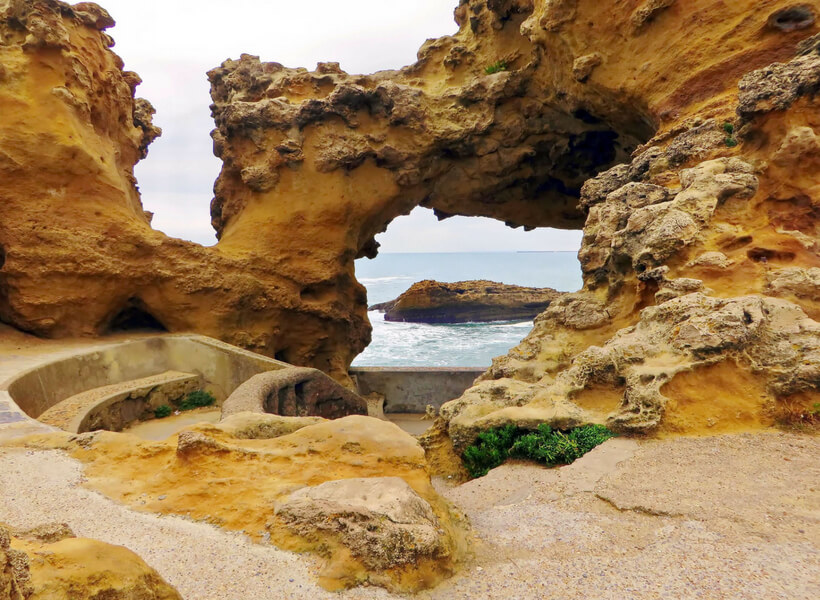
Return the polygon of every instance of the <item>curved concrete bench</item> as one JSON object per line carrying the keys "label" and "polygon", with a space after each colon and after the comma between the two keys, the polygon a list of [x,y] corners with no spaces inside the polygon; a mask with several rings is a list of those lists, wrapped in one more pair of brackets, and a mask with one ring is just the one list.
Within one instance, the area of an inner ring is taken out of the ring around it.
{"label": "curved concrete bench", "polygon": [[222,408],[222,418],[242,412],[268,413],[286,416],[316,416],[333,419],[355,414],[367,415],[367,404],[365,400],[353,392],[345,388],[322,372],[316,369],[303,367],[289,367],[279,370],[262,373],[252,377],[238,387],[225,401]]}
{"label": "curved concrete bench", "polygon": [[160,374],[99,387],[77,394],[59,402],[41,414],[38,421],[75,433],[81,433],[101,429],[112,431],[120,431],[132,423],[141,419],[146,413],[163,404],[172,405],[189,393],[201,388],[202,382],[200,375],[175,371],[167,371]]}

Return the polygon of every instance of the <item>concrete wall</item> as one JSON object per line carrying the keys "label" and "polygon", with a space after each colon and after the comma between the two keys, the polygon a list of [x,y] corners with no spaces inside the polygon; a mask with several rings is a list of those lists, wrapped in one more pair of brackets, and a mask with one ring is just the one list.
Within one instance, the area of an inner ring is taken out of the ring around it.
{"label": "concrete wall", "polygon": [[141,378],[172,370],[201,375],[206,390],[213,394],[220,403],[238,386],[252,376],[265,371],[283,368],[289,365],[201,336],[171,335],[113,344],[91,352],[80,353],[38,366],[13,378],[4,385],[15,403],[31,417],[36,418],[60,401],[86,390]]}
{"label": "concrete wall", "polygon": [[436,368],[359,367],[350,369],[351,375],[357,383],[359,394],[366,396],[374,391],[385,396],[384,412],[389,413],[424,413],[427,405],[432,405],[438,408],[445,402],[459,397],[471,385],[475,378],[487,370],[483,368],[454,368],[450,367]]}

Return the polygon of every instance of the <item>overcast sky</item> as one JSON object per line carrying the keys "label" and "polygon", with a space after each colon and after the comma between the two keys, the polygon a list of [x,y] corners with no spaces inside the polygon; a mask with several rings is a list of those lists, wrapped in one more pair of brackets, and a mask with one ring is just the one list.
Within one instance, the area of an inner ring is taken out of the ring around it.
{"label": "overcast sky", "polygon": [[[115,51],[124,59],[126,69],[135,71],[144,79],[136,94],[150,100],[157,110],[155,122],[164,132],[150,147],[148,157],[135,169],[146,209],[155,213],[153,226],[171,235],[209,245],[216,242],[208,213],[213,184],[222,163],[212,155],[209,85],[205,73],[228,58],[236,58],[244,52],[291,67],[315,68],[318,61],[338,61],[347,72],[369,72],[400,67],[414,62],[418,48],[425,39],[455,33],[453,10],[458,0],[415,0],[406,3],[389,0],[311,0],[304,2],[289,0],[98,0],[118,23],[109,32],[116,41]],[[457,217],[438,222],[429,210],[418,208],[411,215],[395,220],[386,233],[379,236],[383,252],[510,250],[577,250],[582,233],[543,229],[526,233],[490,219]]]}

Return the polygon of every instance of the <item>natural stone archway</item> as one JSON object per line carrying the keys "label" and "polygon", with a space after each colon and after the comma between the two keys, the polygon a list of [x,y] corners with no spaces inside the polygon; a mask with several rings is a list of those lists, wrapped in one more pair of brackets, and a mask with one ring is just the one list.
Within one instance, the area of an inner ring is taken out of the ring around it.
{"label": "natural stone archway", "polygon": [[[631,243],[609,219],[607,194],[630,182],[676,187],[677,171],[698,161],[729,153],[721,123],[734,118],[734,97],[740,77],[755,68],[790,59],[798,43],[817,30],[815,3],[795,17],[789,2],[601,2],[589,0],[463,0],[456,9],[459,33],[425,43],[414,66],[367,76],[346,75],[330,62],[313,71],[286,68],[245,55],[211,71],[215,151],[224,161],[211,212],[221,241],[213,249],[171,239],[151,229],[134,184],[133,166],[159,131],[150,124],[151,105],[132,97],[139,77],[123,70],[103,29],[114,23],[103,9],[86,2],[72,8],[55,0],[1,0],[0,79],[0,244],[7,253],[0,280],[0,319],[42,336],[97,335],[132,297],[141,299],[141,309],[170,331],[197,331],[295,363],[318,368],[346,382],[348,365],[369,341],[365,291],[354,279],[354,258],[376,254],[375,234],[419,204],[445,215],[484,215],[518,225],[582,228],[587,210],[605,225],[587,224],[588,289],[595,301],[569,300],[565,319],[586,323],[588,334],[568,336],[566,353],[554,366],[565,366],[575,353],[636,322],[638,309],[654,302],[646,289],[662,285],[659,277],[637,280],[637,268],[652,272],[653,266],[624,259],[647,245],[610,253],[605,244]],[[697,215],[678,221],[676,212],[657,234],[695,235],[707,225]],[[642,147],[630,167],[609,167],[629,162],[633,149],[654,134],[651,153]],[[678,255],[681,249],[672,246],[652,255],[656,264]],[[523,368],[527,381],[546,371],[540,366]],[[607,174],[589,184],[581,202],[581,185],[604,170]],[[678,281],[664,286],[683,290],[687,284]],[[750,133],[750,144],[769,144]],[[793,134],[810,145],[809,135]]]}

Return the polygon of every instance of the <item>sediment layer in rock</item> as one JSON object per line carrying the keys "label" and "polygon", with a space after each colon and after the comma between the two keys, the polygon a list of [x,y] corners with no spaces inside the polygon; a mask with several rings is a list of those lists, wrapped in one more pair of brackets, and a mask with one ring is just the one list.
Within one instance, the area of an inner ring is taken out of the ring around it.
{"label": "sediment layer in rock", "polygon": [[415,283],[395,300],[371,306],[368,310],[378,310],[384,312],[386,321],[396,321],[430,323],[452,323],[498,321],[529,320],[544,311],[561,293],[549,288],[534,288],[510,285],[484,280],[444,283],[428,280]]}

